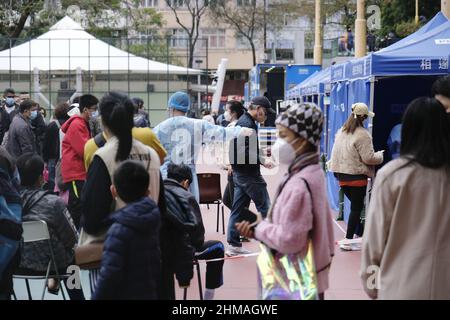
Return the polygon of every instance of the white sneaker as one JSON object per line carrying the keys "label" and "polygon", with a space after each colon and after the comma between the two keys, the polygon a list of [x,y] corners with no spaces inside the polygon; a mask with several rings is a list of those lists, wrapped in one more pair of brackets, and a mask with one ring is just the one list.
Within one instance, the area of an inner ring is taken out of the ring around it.
{"label": "white sneaker", "polygon": [[360,251],[361,249],[361,244],[357,243],[351,243],[349,244],[342,244],[340,245],[340,249],[344,251]]}
{"label": "white sneaker", "polygon": [[226,250],[226,255],[231,257],[232,256],[236,256],[240,255],[251,254],[252,252],[243,248],[242,246],[240,247],[229,245],[227,251]]}

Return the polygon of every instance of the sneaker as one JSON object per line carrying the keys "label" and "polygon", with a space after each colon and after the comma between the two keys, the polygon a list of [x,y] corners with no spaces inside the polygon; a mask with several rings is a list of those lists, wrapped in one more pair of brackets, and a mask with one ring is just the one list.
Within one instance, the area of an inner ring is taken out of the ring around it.
{"label": "sneaker", "polygon": [[357,243],[351,243],[349,244],[342,244],[340,245],[340,249],[344,251],[360,251],[361,249],[361,245]]}
{"label": "sneaker", "polygon": [[252,253],[251,251],[247,250],[242,247],[240,247],[229,245],[228,248],[227,252],[226,250],[226,255],[230,257],[235,256],[248,254]]}
{"label": "sneaker", "polygon": [[247,237],[240,236],[240,242],[250,242],[250,239],[246,238]]}

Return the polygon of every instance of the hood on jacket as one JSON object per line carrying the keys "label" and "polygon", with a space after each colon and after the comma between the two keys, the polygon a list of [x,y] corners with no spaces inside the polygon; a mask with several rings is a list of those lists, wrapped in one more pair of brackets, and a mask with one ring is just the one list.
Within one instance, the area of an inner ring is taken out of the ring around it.
{"label": "hood on jacket", "polygon": [[32,207],[33,207],[46,195],[51,193],[38,188],[25,188],[21,190],[20,189],[20,193],[23,203],[22,201],[23,207],[23,214],[26,215]]}
{"label": "hood on jacket", "polygon": [[88,123],[81,117],[82,116],[76,115],[71,117],[62,125],[61,130],[64,134],[65,134],[72,123],[73,122],[78,122],[83,121],[88,127]]}
{"label": "hood on jacket", "polygon": [[166,179],[164,182],[165,195],[166,199],[167,212],[169,220],[173,223],[178,227],[187,231],[191,231],[195,228],[198,223],[197,219],[193,213],[188,199],[192,195],[179,184],[176,180],[170,179]]}
{"label": "hood on jacket", "polygon": [[145,197],[138,201],[130,204],[112,214],[108,220],[113,223],[116,222],[127,226],[139,231],[147,231],[150,227],[160,223],[160,213],[158,208],[155,202],[149,198]]}

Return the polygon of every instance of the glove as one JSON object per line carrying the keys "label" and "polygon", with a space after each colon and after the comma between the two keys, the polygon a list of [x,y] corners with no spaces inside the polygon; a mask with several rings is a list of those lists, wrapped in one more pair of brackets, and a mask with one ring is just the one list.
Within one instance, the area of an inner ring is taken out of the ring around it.
{"label": "glove", "polygon": [[243,129],[242,127],[239,135],[242,136],[247,137],[253,135],[255,132],[255,130],[250,128],[243,127]]}

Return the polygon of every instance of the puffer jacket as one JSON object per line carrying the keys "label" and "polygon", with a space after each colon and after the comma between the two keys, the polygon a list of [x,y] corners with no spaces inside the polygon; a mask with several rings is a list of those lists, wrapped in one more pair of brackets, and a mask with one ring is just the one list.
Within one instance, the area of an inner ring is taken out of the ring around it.
{"label": "puffer jacket", "polygon": [[158,299],[158,289],[161,272],[161,255],[159,237],[161,218],[157,204],[151,198],[146,197],[136,202],[128,205],[112,214],[108,219],[112,223],[105,240],[99,279],[92,300],[140,300]]}
{"label": "puffer jacket", "polygon": [[369,132],[364,128],[358,127],[352,135],[343,131],[342,128],[337,132],[334,143],[330,162],[328,167],[331,172],[352,175],[365,175],[369,177],[374,177],[375,173],[375,165],[380,165],[383,161],[383,152],[374,152],[372,138]]}
{"label": "puffer jacket", "polygon": [[[193,276],[193,260],[195,249],[203,244],[205,230],[201,218],[201,214],[198,205],[193,194],[183,188],[177,181],[167,178],[164,182],[167,211],[167,215],[163,221],[163,225],[166,232],[165,236],[169,238],[165,242],[169,247],[165,250],[171,254],[167,259],[168,266],[175,274],[180,286],[185,286],[189,284]],[[193,209],[198,207],[198,210]]]}
{"label": "puffer jacket", "polygon": [[[49,230],[52,245],[57,266],[59,270],[64,270],[74,262],[74,247],[77,241],[77,233],[64,202],[57,196],[41,189],[26,188],[21,191],[21,195],[23,202],[23,221],[31,221],[42,220],[46,222]],[[20,268],[38,271],[46,271],[51,255],[46,241],[39,241],[37,242],[25,243],[22,249]]]}

